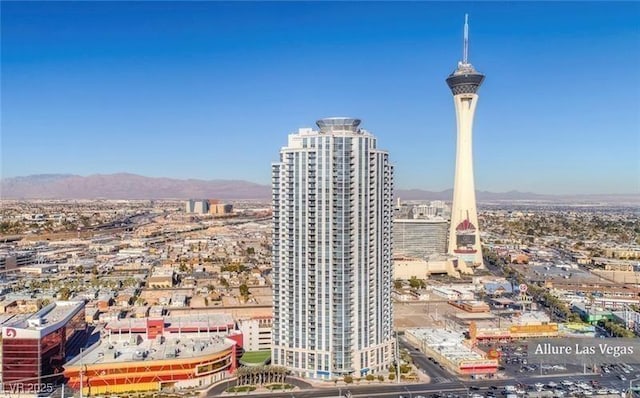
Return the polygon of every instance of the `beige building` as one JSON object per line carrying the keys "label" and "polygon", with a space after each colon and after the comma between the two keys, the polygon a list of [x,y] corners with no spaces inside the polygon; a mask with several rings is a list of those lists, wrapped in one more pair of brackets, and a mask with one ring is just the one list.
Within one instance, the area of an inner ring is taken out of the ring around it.
{"label": "beige building", "polygon": [[407,280],[415,277],[419,279],[425,279],[434,274],[446,274],[450,276],[458,278],[463,274],[473,274],[473,269],[467,266],[467,264],[449,256],[433,256],[427,259],[421,259],[397,257],[393,259],[393,278]]}
{"label": "beige building", "polygon": [[640,247],[616,247],[614,248],[605,248],[604,251],[605,256],[618,259],[640,259]]}
{"label": "beige building", "polygon": [[173,287],[174,281],[174,270],[171,268],[156,268],[151,276],[148,280],[148,287],[165,288],[169,288]]}
{"label": "beige building", "polygon": [[223,204],[219,203],[213,204],[210,203],[209,208],[209,213],[215,215],[227,215],[232,213],[233,211],[233,205],[231,204]]}
{"label": "beige building", "polygon": [[1,302],[0,303],[0,313],[33,313],[37,312],[39,308],[37,300],[6,300]]}

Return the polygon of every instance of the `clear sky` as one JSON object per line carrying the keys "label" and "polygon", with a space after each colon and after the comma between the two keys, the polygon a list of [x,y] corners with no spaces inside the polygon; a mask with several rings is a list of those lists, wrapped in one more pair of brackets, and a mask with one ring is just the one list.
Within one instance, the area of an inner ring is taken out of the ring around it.
{"label": "clear sky", "polygon": [[315,127],[315,119],[331,116],[361,117],[364,127],[377,136],[380,147],[388,150],[396,168],[396,187],[441,190],[452,187],[455,152],[455,118],[453,100],[444,80],[461,58],[463,13],[470,13],[470,62],[487,76],[480,93],[474,131],[474,163],[477,189],[493,191],[521,190],[542,193],[640,193],[640,3],[481,2],[477,3],[399,2],[188,2],[1,2],[1,47],[2,177],[49,173],[89,174],[123,172],[154,176],[207,179],[240,179],[269,184],[271,166],[290,133],[301,127]]}

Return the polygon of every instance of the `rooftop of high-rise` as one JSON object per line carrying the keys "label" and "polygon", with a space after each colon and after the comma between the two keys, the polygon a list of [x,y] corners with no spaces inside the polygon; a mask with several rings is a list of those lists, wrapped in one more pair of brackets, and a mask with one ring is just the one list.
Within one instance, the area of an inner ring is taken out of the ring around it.
{"label": "rooftop of high-rise", "polygon": [[344,131],[358,132],[361,120],[356,118],[344,117],[329,117],[331,118],[326,118],[316,121],[317,126],[319,127],[321,132]]}

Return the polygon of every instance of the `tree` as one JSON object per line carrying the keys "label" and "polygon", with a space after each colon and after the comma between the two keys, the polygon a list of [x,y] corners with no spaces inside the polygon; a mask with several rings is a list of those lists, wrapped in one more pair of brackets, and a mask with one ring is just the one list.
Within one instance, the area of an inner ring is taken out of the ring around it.
{"label": "tree", "polygon": [[413,275],[409,281],[410,287],[416,289],[421,288],[425,288],[426,286],[426,284],[424,280],[420,279],[418,279],[414,276]]}
{"label": "tree", "polygon": [[372,374],[367,374],[366,379],[368,381],[373,381],[375,378],[376,377]]}
{"label": "tree", "polygon": [[396,377],[395,373],[391,373],[388,375],[388,379],[391,381],[395,380]]}
{"label": "tree", "polygon": [[397,289],[401,289],[403,286],[403,284],[401,280],[400,279],[396,279],[394,282],[394,288]]}
{"label": "tree", "polygon": [[348,384],[354,383],[353,382],[353,377],[349,375],[345,375],[347,376],[344,376],[343,381]]}
{"label": "tree", "polygon": [[59,289],[57,295],[60,300],[67,300],[70,298],[71,294],[71,293],[70,289],[66,287],[63,287]]}
{"label": "tree", "polygon": [[250,291],[247,285],[243,283],[243,284],[239,286],[240,295],[246,300],[249,296],[250,295]]}
{"label": "tree", "polygon": [[377,379],[381,382],[384,381],[384,376],[382,375],[378,375]]}

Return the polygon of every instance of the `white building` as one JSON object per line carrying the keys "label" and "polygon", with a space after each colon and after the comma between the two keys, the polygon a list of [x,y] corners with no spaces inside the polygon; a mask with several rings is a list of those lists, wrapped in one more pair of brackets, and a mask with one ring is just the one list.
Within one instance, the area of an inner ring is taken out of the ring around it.
{"label": "white building", "polygon": [[393,168],[385,151],[377,149],[375,136],[360,128],[360,120],[348,118],[331,118],[317,121],[320,131],[305,128],[289,136],[288,145],[281,150],[280,161],[272,165],[273,219],[273,270],[274,310],[272,364],[285,366],[299,376],[327,379],[352,374],[358,376],[386,368],[393,358],[393,318],[391,298],[392,282],[391,251]]}
{"label": "white building", "polygon": [[408,257],[412,258],[423,259],[434,254],[445,254],[447,238],[448,222],[441,218],[428,219],[420,218],[416,218],[410,219],[394,219],[393,237],[394,247],[394,256]]}
{"label": "white building", "polygon": [[271,350],[272,332],[272,326],[273,318],[269,316],[267,317],[262,317],[244,318],[238,320],[238,327],[243,336],[243,348],[247,351]]}
{"label": "white building", "polygon": [[209,201],[205,199],[189,199],[184,202],[185,206],[185,213],[206,214],[209,212]]}

